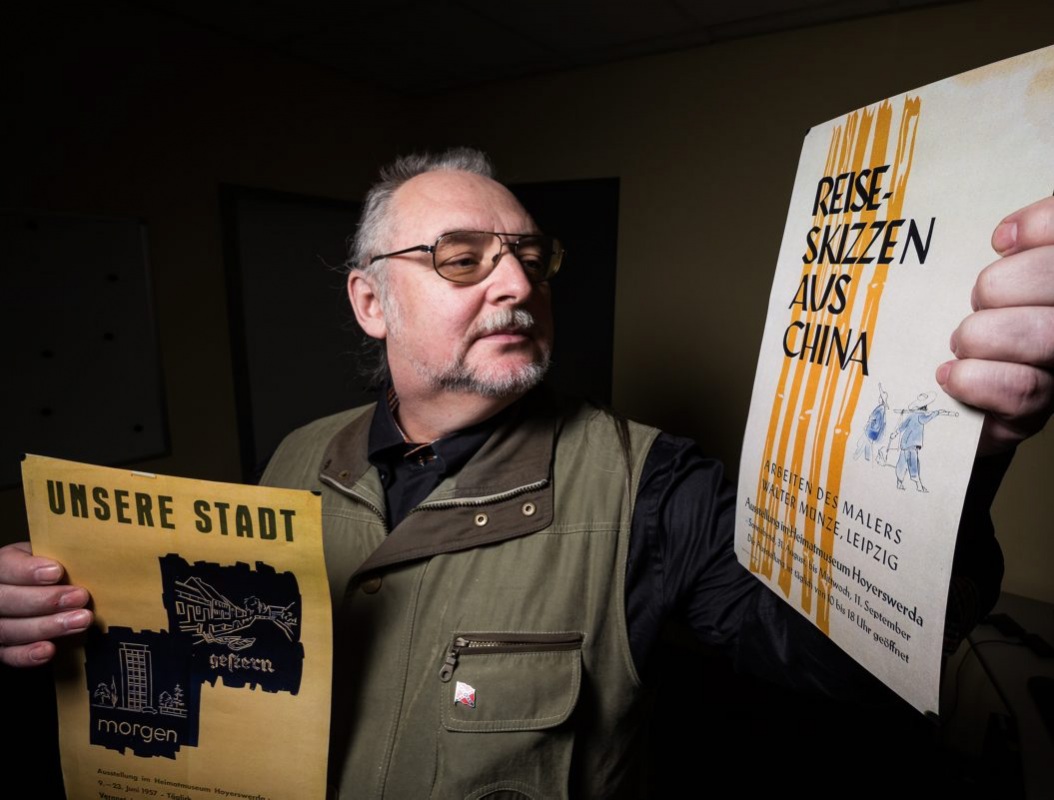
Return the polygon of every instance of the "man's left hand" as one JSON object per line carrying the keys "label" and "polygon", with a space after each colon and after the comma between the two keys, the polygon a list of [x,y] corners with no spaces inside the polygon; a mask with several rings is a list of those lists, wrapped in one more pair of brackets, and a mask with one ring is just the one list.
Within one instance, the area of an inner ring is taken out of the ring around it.
{"label": "man's left hand", "polygon": [[942,364],[937,371],[937,381],[948,394],[987,413],[977,455],[989,455],[1012,449],[1021,441],[1041,430],[1054,410],[1054,220],[1054,198],[1046,198],[1006,217],[992,235],[992,246],[1001,257],[980,273],[972,293],[973,313],[967,316],[952,335],[951,349],[957,359]]}

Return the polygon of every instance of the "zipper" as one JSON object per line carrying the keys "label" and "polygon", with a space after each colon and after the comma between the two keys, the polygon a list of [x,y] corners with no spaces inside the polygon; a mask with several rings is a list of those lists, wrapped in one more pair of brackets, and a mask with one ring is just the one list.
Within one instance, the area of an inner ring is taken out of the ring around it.
{"label": "zipper", "polygon": [[[545,487],[550,482],[547,478],[539,481],[499,493],[480,497],[460,498],[422,503],[408,512],[407,517],[419,511],[461,507],[475,507],[514,498],[520,495]],[[374,504],[358,493],[323,474],[319,474],[320,480],[364,505],[375,513],[381,521],[386,534],[390,532],[384,513]]]}
{"label": "zipper", "polygon": [[514,633],[467,633],[455,637],[440,669],[439,678],[441,682],[450,682],[461,655],[469,655],[487,653],[508,653],[547,652],[580,649],[585,635],[578,632],[560,632],[555,633],[520,634]]}
{"label": "zipper", "polygon": [[343,494],[350,497],[368,508],[375,513],[381,522],[386,535],[390,532],[388,526],[385,516],[382,510],[374,504],[358,493],[323,474],[319,475],[320,480],[341,492]]}
{"label": "zipper", "polygon": [[542,488],[548,485],[550,479],[546,478],[539,481],[495,494],[477,497],[457,498],[422,503],[410,511],[407,516],[420,511],[460,507],[474,507],[502,501]]}

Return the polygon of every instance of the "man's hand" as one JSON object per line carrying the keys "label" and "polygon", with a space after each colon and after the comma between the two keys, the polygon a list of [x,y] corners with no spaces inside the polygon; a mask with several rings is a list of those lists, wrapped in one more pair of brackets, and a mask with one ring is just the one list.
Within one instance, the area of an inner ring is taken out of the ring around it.
{"label": "man's hand", "polygon": [[1054,215],[1054,198],[1047,198],[1007,216],[993,232],[992,246],[1002,257],[980,272],[972,294],[973,311],[952,334],[951,349],[957,358],[938,367],[936,379],[949,395],[987,412],[978,452],[981,456],[1013,449],[1019,442],[1043,429],[1054,408]]}
{"label": "man's hand", "polygon": [[92,612],[84,608],[90,597],[84,588],[58,584],[64,573],[63,567],[54,560],[33,556],[28,541],[0,548],[0,663],[16,667],[36,666],[48,662],[55,652],[54,638],[84,631],[92,622]]}

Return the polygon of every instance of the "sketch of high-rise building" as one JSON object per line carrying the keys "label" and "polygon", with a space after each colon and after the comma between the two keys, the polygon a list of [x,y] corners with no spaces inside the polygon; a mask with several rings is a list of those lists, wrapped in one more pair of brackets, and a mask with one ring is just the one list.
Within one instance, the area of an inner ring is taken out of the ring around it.
{"label": "sketch of high-rise building", "polygon": [[119,650],[123,698],[123,707],[128,710],[139,711],[153,709],[153,681],[151,656],[148,646],[141,644],[122,642]]}

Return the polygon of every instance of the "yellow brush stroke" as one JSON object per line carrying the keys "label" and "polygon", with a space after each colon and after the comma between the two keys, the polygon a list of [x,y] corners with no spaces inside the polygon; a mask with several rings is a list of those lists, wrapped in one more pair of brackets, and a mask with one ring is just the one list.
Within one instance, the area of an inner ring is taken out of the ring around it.
{"label": "yellow brush stroke", "polygon": [[[809,462],[812,469],[811,486],[820,486],[816,468],[821,461],[830,413],[830,406],[833,401],[840,370],[829,369],[820,364],[808,363],[809,381],[802,407],[814,410],[812,421],[816,430],[813,452]],[[859,112],[859,121],[852,139],[852,146],[846,150],[846,162],[840,172],[857,172],[862,168],[875,114],[865,109]],[[832,314],[824,307],[814,314],[815,324],[836,326],[843,335],[848,333],[856,284],[855,278],[850,284],[845,309],[837,315]],[[798,427],[792,469],[800,475],[805,461],[805,447],[809,429],[807,425]],[[801,583],[800,607],[808,614],[812,611],[812,583]],[[839,266],[819,263],[817,269],[820,282],[835,277],[841,272]],[[815,545],[816,533],[816,522],[806,514],[802,535],[807,542]],[[805,548],[803,575],[809,576],[815,559],[812,549]],[[848,210],[839,215],[841,224],[848,225],[853,222],[853,212]],[[818,618],[821,622],[826,616],[827,606],[824,602],[817,607]],[[847,271],[851,275],[860,268],[851,264]],[[816,396],[819,391],[823,398],[817,410]],[[822,391],[820,385],[821,378],[825,378]],[[872,159],[877,153],[872,148]]]}
{"label": "yellow brush stroke", "polygon": [[[780,425],[781,409],[785,398],[787,379],[794,364],[794,359],[784,358],[772,408],[763,451],[764,455],[755,495],[759,512],[755,518],[756,525],[771,533],[776,530],[768,520],[778,514],[778,501],[765,491],[762,482],[771,477],[771,472],[766,473],[765,466],[768,460],[773,460],[773,448]],[[770,549],[756,536],[751,551],[749,567],[751,571],[760,572],[768,578],[772,577],[773,563]],[[833,129],[823,175],[835,174],[843,129],[838,125]],[[784,566],[781,570],[779,584],[784,590],[785,596],[789,595],[789,574]],[[791,323],[799,321],[803,311],[794,305],[791,312]],[[823,215],[816,214],[813,225],[822,224]],[[853,127],[854,122],[851,114],[846,123],[847,128]],[[793,413],[794,405],[788,402],[788,413]],[[779,449],[781,453],[785,451],[785,437]],[[786,437],[789,426],[785,424],[782,429]],[[785,550],[782,556],[789,556],[789,551]],[[808,274],[809,269],[803,269],[803,275]],[[782,558],[785,566],[788,562],[786,558]]]}
{"label": "yellow brush stroke", "polygon": [[[801,359],[788,359],[784,360],[792,363],[793,377],[787,400],[778,448],[771,457],[774,462],[800,475],[801,451],[810,426],[811,409],[815,394],[815,377],[823,367]],[[843,129],[837,129],[830,147],[825,175],[834,175],[846,172],[860,137],[860,113],[850,114]],[[793,538],[783,537],[782,563],[777,582],[785,597],[789,597],[792,588],[795,542]],[[818,282],[833,274],[833,269],[818,258],[813,265],[803,263],[802,278],[810,277],[815,274]],[[793,307],[792,319],[815,325],[824,313]],[[796,507],[784,504],[783,522],[792,528],[796,520]],[[791,436],[795,436],[795,458],[790,466],[785,462]],[[771,513],[779,517],[780,509],[778,499],[770,496]],[[805,611],[810,611],[811,594],[803,583]],[[827,217],[819,212],[814,217],[814,225],[822,227]],[[802,398],[802,386],[808,375],[812,389]]]}
{"label": "yellow brush stroke", "polygon": [[[828,370],[826,375],[827,385],[811,462],[810,478],[832,495],[840,495],[842,474],[851,423],[863,381],[862,369],[854,362],[847,370]],[[848,332],[861,284],[868,286],[863,305],[877,307],[877,300],[884,286],[884,264],[882,281],[862,280],[864,271],[872,265],[849,264],[846,271],[852,278],[840,327]],[[872,169],[886,163],[889,132],[892,120],[892,106],[887,101],[879,106],[874,116],[874,132],[868,163]],[[829,598],[833,578],[831,564],[825,559],[819,559],[817,580],[818,591],[822,594],[817,609],[817,625],[829,634],[830,618]],[[840,385],[845,377],[850,388],[843,397],[834,426],[834,437],[828,446],[827,434],[832,428],[832,416]],[[834,535],[832,530],[820,529],[820,550],[827,555],[833,555]],[[866,312],[858,326],[858,334],[865,330],[873,343],[876,317],[869,320]],[[877,216],[876,211],[864,208],[858,220],[870,225]],[[829,453],[828,469],[825,480],[823,474],[823,453]],[[854,255],[861,256],[864,243],[858,242]],[[866,141],[858,151],[862,158]]]}

